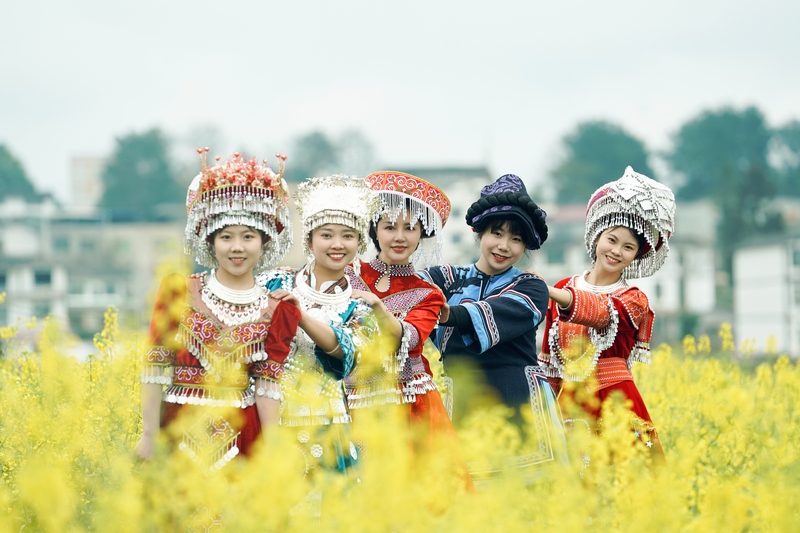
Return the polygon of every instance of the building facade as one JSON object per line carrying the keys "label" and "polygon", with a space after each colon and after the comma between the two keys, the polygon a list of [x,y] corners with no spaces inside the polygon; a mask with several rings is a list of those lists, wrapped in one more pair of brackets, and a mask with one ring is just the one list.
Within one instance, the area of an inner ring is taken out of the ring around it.
{"label": "building facade", "polygon": [[800,356],[800,236],[774,238],[750,243],[739,248],[734,254],[734,311],[735,319],[734,332],[738,345],[747,340],[755,341],[754,351],[766,351],[769,342],[778,353],[786,353],[796,358]]}

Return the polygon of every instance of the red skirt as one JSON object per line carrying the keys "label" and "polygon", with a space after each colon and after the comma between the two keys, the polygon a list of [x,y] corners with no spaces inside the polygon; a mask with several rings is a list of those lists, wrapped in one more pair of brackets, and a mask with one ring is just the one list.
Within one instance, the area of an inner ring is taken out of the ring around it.
{"label": "red skirt", "polygon": [[261,427],[256,405],[252,405],[243,409],[231,408],[223,408],[162,402],[162,414],[161,427],[166,428],[179,416],[201,409],[215,417],[219,414],[218,427],[216,429],[220,432],[224,432],[227,428],[222,426],[226,423],[234,433],[239,433],[235,437],[235,444],[238,449],[238,453],[249,456],[255,443],[261,432]]}
{"label": "red skirt", "polygon": [[409,430],[413,436],[411,444],[412,457],[431,457],[435,454],[444,454],[450,457],[457,476],[463,480],[465,488],[470,492],[474,492],[475,488],[465,462],[462,457],[455,430],[438,391],[434,390],[417,395],[413,403],[405,404],[408,408],[408,418]]}
{"label": "red skirt", "polygon": [[[651,455],[654,461],[664,463],[665,457],[655,426],[638,389],[633,381],[619,381],[594,392],[595,397],[599,400],[598,404],[593,406],[585,403],[581,404],[583,409],[593,420],[595,428],[599,419],[603,403],[615,392],[620,392],[631,402],[630,409],[636,418],[633,424],[633,429],[637,436],[650,450]],[[562,397],[562,408],[567,409]]]}

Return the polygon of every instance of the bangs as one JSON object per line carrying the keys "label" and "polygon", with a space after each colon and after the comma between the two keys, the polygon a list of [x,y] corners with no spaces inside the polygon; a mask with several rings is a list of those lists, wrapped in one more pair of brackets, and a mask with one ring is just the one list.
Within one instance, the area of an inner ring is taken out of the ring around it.
{"label": "bangs", "polygon": [[491,232],[497,231],[505,229],[514,236],[520,237],[526,246],[528,243],[528,239],[524,228],[517,217],[498,217],[489,219],[486,225],[480,233],[481,235],[487,230]]}

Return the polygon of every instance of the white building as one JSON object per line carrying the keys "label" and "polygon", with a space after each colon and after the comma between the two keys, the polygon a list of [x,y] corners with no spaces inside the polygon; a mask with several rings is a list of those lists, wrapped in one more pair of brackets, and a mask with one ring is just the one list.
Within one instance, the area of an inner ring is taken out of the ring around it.
{"label": "white building", "polygon": [[777,237],[773,239],[761,239],[738,248],[734,254],[734,309],[735,317],[734,334],[738,344],[751,339],[755,341],[757,351],[765,351],[768,338],[773,337],[777,340],[777,350],[781,353],[787,353],[796,358],[800,356],[800,237]]}
{"label": "white building", "polygon": [[73,157],[71,161],[71,193],[72,199],[70,209],[77,213],[90,214],[94,212],[99,203],[104,191],[102,172],[106,162],[105,158],[97,157]]}
{"label": "white building", "polygon": [[146,323],[151,310],[152,296],[160,275],[166,274],[161,265],[174,265],[183,257],[181,245],[184,222],[156,223],[112,223],[96,213],[90,216],[67,215],[49,200],[36,204],[29,204],[17,198],[4,200],[0,209],[0,292],[6,292],[6,300],[0,307],[0,325],[15,324],[27,321],[34,316],[40,319],[52,314],[72,331],[87,339],[103,328],[103,314],[110,305],[119,308],[121,324],[137,328]]}

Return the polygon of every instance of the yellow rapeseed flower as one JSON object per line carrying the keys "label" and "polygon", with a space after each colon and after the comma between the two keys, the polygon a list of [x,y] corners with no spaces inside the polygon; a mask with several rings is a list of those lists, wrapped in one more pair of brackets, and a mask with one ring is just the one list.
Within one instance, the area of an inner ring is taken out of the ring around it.
{"label": "yellow rapeseed flower", "polygon": [[698,351],[697,348],[695,339],[693,335],[686,335],[683,339],[683,349],[684,355],[690,355],[688,356],[696,355]]}
{"label": "yellow rapeseed flower", "polygon": [[[624,398],[616,397],[602,406],[603,419],[598,433],[574,419],[569,426],[571,464],[555,467],[535,485],[527,488],[515,477],[500,477],[476,494],[465,494],[443,464],[410,453],[408,427],[402,409],[358,412],[352,429],[365,444],[359,468],[347,476],[320,472],[304,480],[304,464],[289,434],[276,430],[258,444],[250,459],[236,458],[219,472],[209,473],[170,442],[181,437],[178,424],[164,432],[152,460],[139,464],[130,452],[141,431],[139,374],[144,343],[141,335],[120,334],[115,311],[107,312],[104,330],[97,335],[97,353],[83,362],[62,353],[66,339],[54,319],[45,320],[35,353],[24,352],[13,343],[0,363],[0,531],[167,531],[221,528],[230,531],[347,531],[353,533],[415,529],[448,532],[497,530],[517,532],[545,529],[568,533],[588,531],[793,531],[800,520],[800,422],[800,366],[785,355],[751,369],[730,358],[678,357],[667,343],[653,349],[653,364],[634,366],[636,384],[647,404],[667,456],[666,467],[652,466],[646,441],[638,438]],[[457,429],[463,455],[487,459],[526,449],[525,434],[508,409],[501,406],[474,411]],[[456,387],[457,400],[478,405],[490,396],[459,381]],[[701,336],[695,347],[699,354],[711,349]],[[570,385],[573,394],[582,395],[582,386]],[[523,414],[522,429],[535,420]],[[734,338],[729,325],[722,340]]]}

